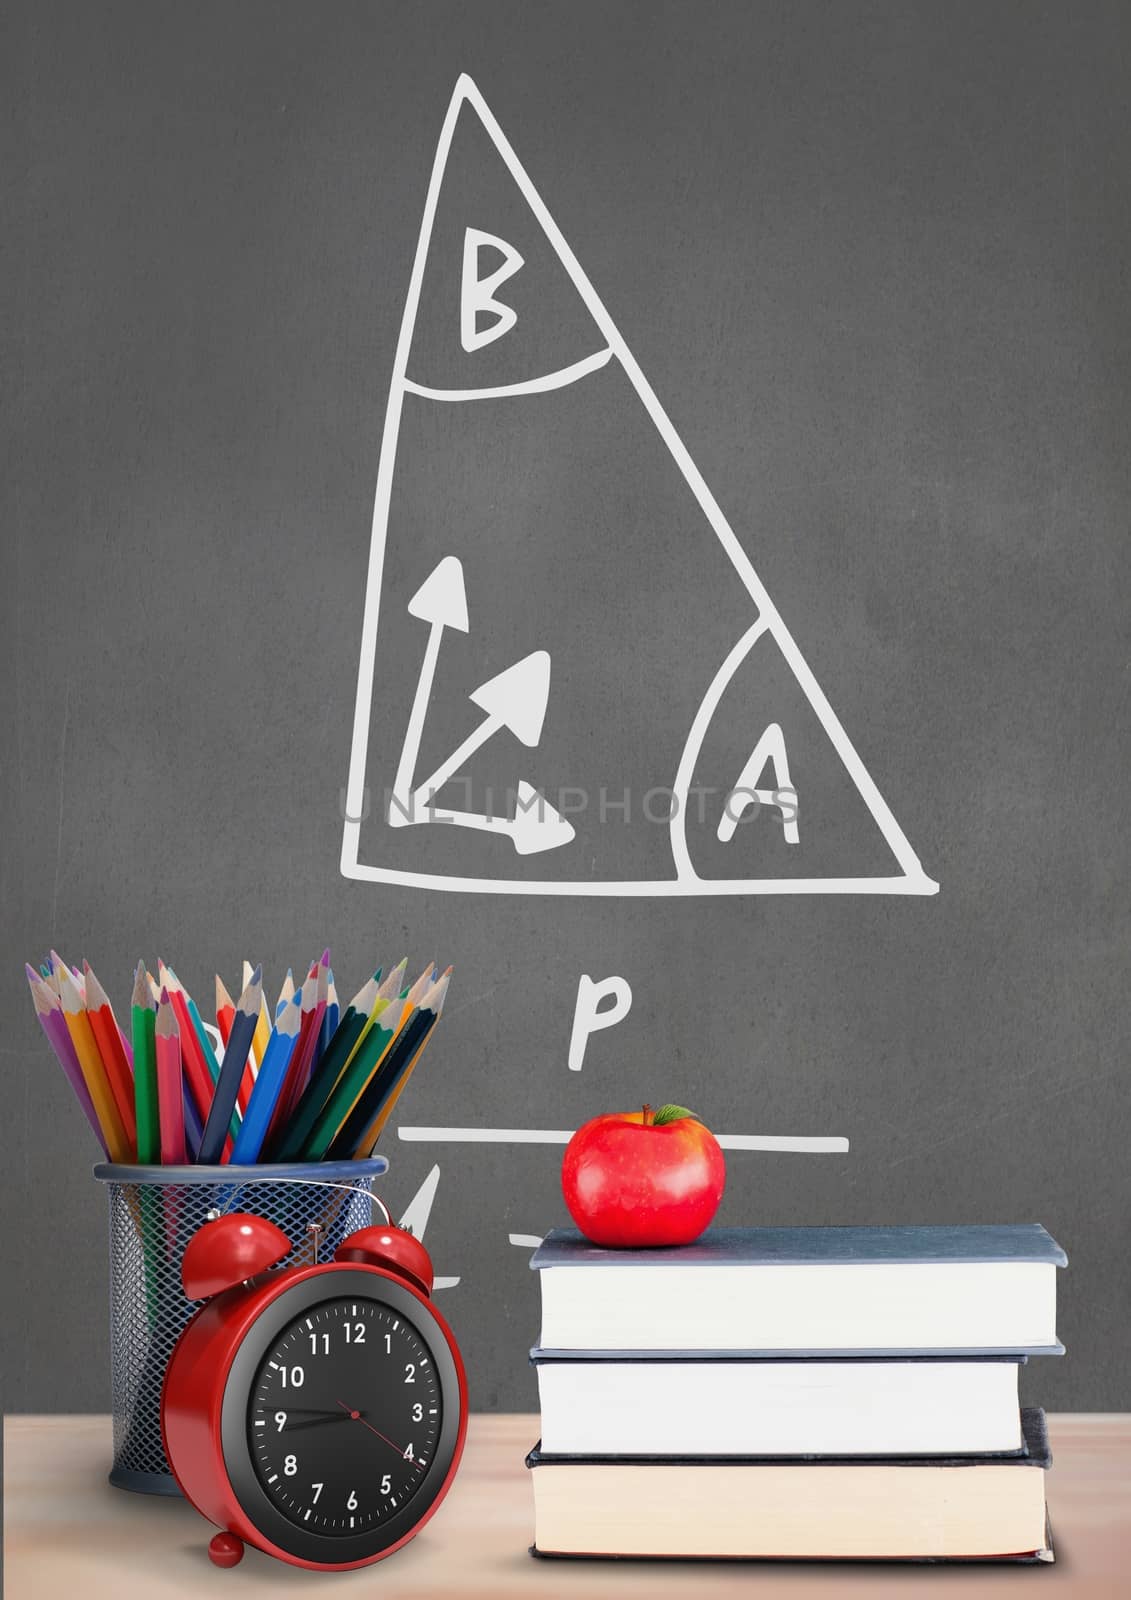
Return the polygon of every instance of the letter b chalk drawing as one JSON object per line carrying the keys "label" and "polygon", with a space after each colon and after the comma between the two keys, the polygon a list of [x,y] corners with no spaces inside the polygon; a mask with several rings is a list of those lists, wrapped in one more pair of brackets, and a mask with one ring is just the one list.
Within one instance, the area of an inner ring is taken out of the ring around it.
{"label": "letter b chalk drawing", "polygon": [[[434,158],[392,371],[378,464],[341,861],[345,877],[453,891],[589,896],[936,893],[928,876],[792,638],[746,552],[774,533],[757,526],[740,542],[608,311],[474,84],[461,76],[448,107]],[[607,1025],[608,1011],[591,1016],[588,1029]]]}

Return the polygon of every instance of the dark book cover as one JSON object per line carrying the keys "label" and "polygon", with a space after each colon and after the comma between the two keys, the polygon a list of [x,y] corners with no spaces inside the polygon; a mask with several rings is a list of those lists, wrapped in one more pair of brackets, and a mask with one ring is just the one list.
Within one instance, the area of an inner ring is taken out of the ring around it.
{"label": "dark book cover", "polygon": [[757,1350],[713,1350],[695,1349],[635,1350],[559,1348],[535,1346],[528,1352],[529,1365],[633,1363],[674,1364],[736,1364],[766,1361],[791,1363],[802,1362],[825,1362],[871,1364],[933,1363],[998,1362],[1026,1365],[1031,1354],[1064,1354],[1064,1345],[1034,1346],[1026,1349],[984,1350],[878,1351],[812,1349],[771,1351]]}
{"label": "dark book cover", "polygon": [[574,1229],[553,1229],[529,1259],[534,1271],[552,1267],[599,1266],[619,1268],[639,1266],[806,1265],[901,1265],[1042,1262],[1064,1267],[1068,1256],[1039,1223],[1001,1225],[800,1226],[710,1229],[691,1245],[643,1250],[609,1250],[593,1245]]}
{"label": "dark book cover", "polygon": [[1021,1415],[1024,1449],[1021,1453],[942,1456],[829,1456],[825,1455],[723,1456],[636,1456],[543,1454],[539,1442],[526,1457],[526,1466],[532,1469],[542,1465],[641,1465],[736,1467],[817,1465],[839,1467],[917,1467],[976,1468],[980,1463],[1048,1469],[1052,1461],[1044,1410],[1037,1408],[1022,1408]]}

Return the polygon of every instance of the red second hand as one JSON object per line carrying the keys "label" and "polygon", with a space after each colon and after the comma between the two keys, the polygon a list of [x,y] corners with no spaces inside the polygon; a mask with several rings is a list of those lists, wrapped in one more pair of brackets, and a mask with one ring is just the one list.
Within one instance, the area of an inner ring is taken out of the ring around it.
{"label": "red second hand", "polygon": [[[372,1432],[398,1453],[403,1459],[407,1459],[402,1449],[365,1419],[358,1411],[337,1400],[336,1404],[349,1414],[351,1419],[359,1421]],[[423,1464],[412,1459],[411,1463],[416,1470],[420,1470]]]}

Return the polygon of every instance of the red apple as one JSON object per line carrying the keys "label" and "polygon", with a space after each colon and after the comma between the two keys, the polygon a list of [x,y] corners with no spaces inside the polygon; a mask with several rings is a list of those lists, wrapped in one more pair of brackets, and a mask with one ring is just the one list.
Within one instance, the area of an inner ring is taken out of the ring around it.
{"label": "red apple", "polygon": [[615,1249],[683,1245],[695,1240],[714,1219],[725,1187],[725,1160],[717,1140],[701,1121],[683,1107],[665,1106],[655,1113],[646,1104],[641,1111],[600,1115],[578,1128],[567,1145],[562,1166],[562,1189],[568,1209],[579,1229],[594,1244]]}

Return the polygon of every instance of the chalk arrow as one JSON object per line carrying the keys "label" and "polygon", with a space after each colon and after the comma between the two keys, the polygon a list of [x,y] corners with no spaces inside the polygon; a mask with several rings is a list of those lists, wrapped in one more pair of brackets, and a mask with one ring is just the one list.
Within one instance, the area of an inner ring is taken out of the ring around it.
{"label": "chalk arrow", "polygon": [[517,853],[523,855],[539,853],[565,845],[575,837],[575,829],[541,794],[525,781],[520,781],[517,787],[517,805],[515,818],[452,811],[434,806],[426,811],[424,820],[502,835],[509,838]]}
{"label": "chalk arrow", "polygon": [[485,742],[503,727],[508,728],[525,746],[534,747],[539,742],[548,702],[551,660],[547,651],[535,651],[473,691],[468,698],[486,713],[482,722],[412,795],[413,810],[417,805],[430,806],[435,796]]}
{"label": "chalk arrow", "polygon": [[[429,1219],[440,1176],[440,1168],[435,1164],[400,1219],[399,1226],[413,1233],[418,1240],[422,1242]],[[457,1286],[461,1280],[458,1276],[434,1278],[433,1291]]]}
{"label": "chalk arrow", "polygon": [[447,627],[467,634],[469,626],[462,563],[452,555],[442,560],[408,602],[409,614],[430,624],[430,633],[394,780],[388,821],[393,826],[402,826],[408,819],[408,799],[414,777],[425,717],[432,690],[443,631]]}

